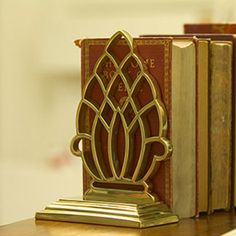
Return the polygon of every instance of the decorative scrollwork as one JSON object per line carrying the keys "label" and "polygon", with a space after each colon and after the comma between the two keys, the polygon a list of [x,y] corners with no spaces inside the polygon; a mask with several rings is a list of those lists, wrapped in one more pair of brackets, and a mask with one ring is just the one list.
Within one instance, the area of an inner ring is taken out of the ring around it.
{"label": "decorative scrollwork", "polygon": [[[153,174],[159,163],[170,155],[172,151],[172,146],[166,137],[167,129],[167,118],[165,108],[161,100],[161,94],[155,80],[149,75],[142,60],[135,51],[136,50],[134,42],[131,36],[126,31],[118,31],[108,42],[103,53],[97,62],[90,77],[88,79],[83,91],[83,96],[78,108],[76,121],[77,127],[77,134],[73,139],[71,145],[72,153],[81,157],[85,168],[93,179],[98,182],[137,183],[145,184],[149,177]],[[116,46],[119,40],[125,40],[129,50],[121,59],[113,51]],[[113,67],[114,72],[109,80],[103,77],[102,70],[107,62]],[[84,126],[85,121],[89,116],[90,126],[87,130]],[[129,69],[131,64],[135,65],[137,73],[130,72]],[[156,122],[156,130],[150,129],[150,122]],[[146,96],[141,91],[144,86],[150,95]],[[86,152],[79,148],[81,141],[83,146],[87,145]],[[96,90],[97,94],[92,93]],[[121,92],[118,91],[122,88]]]}

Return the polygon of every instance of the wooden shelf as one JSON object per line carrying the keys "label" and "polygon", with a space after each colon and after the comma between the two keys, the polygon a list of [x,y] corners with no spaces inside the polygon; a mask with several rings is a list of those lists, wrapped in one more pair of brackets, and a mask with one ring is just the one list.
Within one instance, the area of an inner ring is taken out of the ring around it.
{"label": "wooden shelf", "polygon": [[95,225],[88,224],[68,223],[64,222],[42,221],[36,221],[33,219],[26,220],[3,226],[0,227],[0,235],[3,236],[62,236],[78,236],[76,235],[85,236],[117,236],[115,235],[123,236],[150,236],[148,235],[163,236],[171,235],[178,236],[188,236],[199,235],[203,236],[208,235],[220,235],[235,228],[236,228],[236,218],[235,213],[217,212],[209,216],[203,216],[197,219],[187,219],[181,220],[178,224],[174,224],[162,226],[143,229],[137,229],[116,227]]}

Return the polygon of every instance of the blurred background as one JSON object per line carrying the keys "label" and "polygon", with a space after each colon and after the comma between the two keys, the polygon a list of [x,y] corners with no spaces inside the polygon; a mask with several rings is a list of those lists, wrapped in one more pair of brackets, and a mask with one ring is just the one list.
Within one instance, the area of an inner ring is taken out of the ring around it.
{"label": "blurred background", "polygon": [[73,43],[75,39],[87,37],[108,37],[121,28],[126,30],[134,36],[141,34],[173,34],[182,33],[183,23],[215,21],[234,21],[236,5],[233,1],[209,0],[116,0],[111,1],[105,0],[59,0],[35,1],[29,0],[0,0],[0,124],[0,225],[6,224],[33,217],[36,211],[42,209],[49,203],[63,196],[80,196],[82,192],[82,174],[81,160],[70,155],[69,144],[71,139],[75,133],[75,116],[78,103],[80,99],[80,49],[75,47]]}

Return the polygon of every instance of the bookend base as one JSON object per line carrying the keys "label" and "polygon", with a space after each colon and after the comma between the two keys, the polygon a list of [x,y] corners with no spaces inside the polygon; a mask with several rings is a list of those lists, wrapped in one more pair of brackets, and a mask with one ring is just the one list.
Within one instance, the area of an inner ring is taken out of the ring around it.
{"label": "bookend base", "polygon": [[61,199],[47,206],[43,211],[37,212],[35,216],[36,220],[46,220],[61,221],[82,223],[86,223],[106,225],[128,227],[139,228],[143,228],[167,224],[174,223],[178,222],[179,220],[177,216],[171,213],[167,206],[161,202],[147,203],[142,204],[124,203],[107,202],[99,201],[81,200],[74,198],[76,199]]}

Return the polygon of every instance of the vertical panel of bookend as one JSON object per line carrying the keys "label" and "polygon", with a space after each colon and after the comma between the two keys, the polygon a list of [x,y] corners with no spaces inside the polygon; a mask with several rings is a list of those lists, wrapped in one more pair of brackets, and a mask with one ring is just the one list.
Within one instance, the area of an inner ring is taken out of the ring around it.
{"label": "vertical panel of bookend", "polygon": [[[160,86],[161,91],[164,103],[168,113],[169,125],[168,133],[168,137],[172,138],[171,107],[171,60],[171,38],[164,37],[156,39],[144,39],[140,38],[135,40],[137,45],[138,52],[143,58],[148,68],[149,72],[157,81]],[[82,84],[83,86],[86,77],[90,74],[96,60],[101,54],[104,47],[106,43],[107,39],[87,39],[80,41],[76,41],[77,46],[81,47],[82,63]],[[163,200],[170,208],[172,205],[172,177],[170,164],[171,162],[171,158],[163,163],[162,162],[156,175],[154,175],[152,179],[154,192],[157,193],[161,200]],[[84,169],[83,174],[84,178],[83,183],[84,193],[88,189],[91,179]]]}

